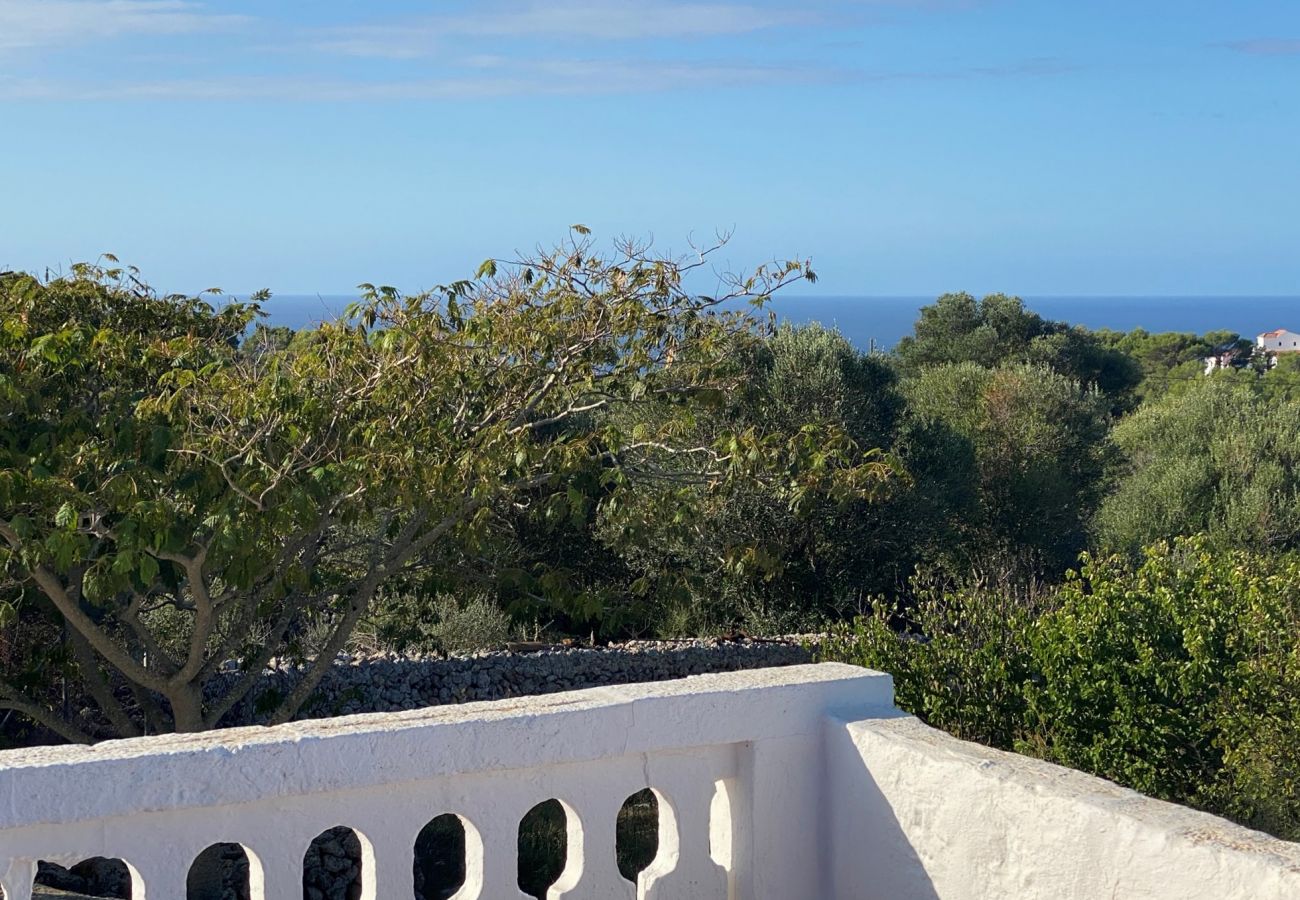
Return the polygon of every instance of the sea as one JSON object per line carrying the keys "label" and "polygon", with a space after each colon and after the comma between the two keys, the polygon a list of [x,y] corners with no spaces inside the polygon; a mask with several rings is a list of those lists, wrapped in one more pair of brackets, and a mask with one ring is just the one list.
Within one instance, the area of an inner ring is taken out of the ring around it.
{"label": "sea", "polygon": [[[1094,329],[1106,328],[1125,331],[1140,327],[1152,332],[1172,331],[1201,333],[1223,329],[1248,337],[1280,327],[1300,332],[1300,296],[1025,296],[1025,305],[1048,319],[1068,322]],[[905,296],[789,296],[775,297],[771,307],[779,319],[797,324],[816,322],[836,328],[858,348],[888,350],[910,332],[922,306],[934,303],[935,297]],[[340,295],[276,295],[264,305],[268,324],[302,328],[336,317],[357,298]]]}

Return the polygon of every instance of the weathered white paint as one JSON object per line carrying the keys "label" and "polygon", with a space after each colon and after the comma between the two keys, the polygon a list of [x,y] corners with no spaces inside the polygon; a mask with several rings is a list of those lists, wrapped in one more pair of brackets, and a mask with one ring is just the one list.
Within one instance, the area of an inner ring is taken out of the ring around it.
{"label": "weathered white paint", "polygon": [[[559,798],[569,816],[569,863],[549,897],[579,900],[821,900],[1164,897],[1267,900],[1300,896],[1300,848],[1152,801],[1077,774],[953,741],[895,712],[889,676],[837,664],[700,676],[673,682],[612,687],[515,700],[103,744],[0,753],[0,881],[8,900],[29,900],[36,859],[70,864],[93,855],[121,858],[131,866],[136,900],[181,900],[192,859],[214,842],[238,842],[249,851],[254,898],[298,900],[303,852],[318,833],[345,824],[362,837],[364,900],[411,897],[412,848],[419,830],[438,814],[455,813],[467,824],[468,881],[456,900],[507,900],[518,897],[515,854],[519,820],[538,801]],[[649,786],[660,800],[660,853],[635,886],[620,877],[614,860],[614,820],[624,799]]]}

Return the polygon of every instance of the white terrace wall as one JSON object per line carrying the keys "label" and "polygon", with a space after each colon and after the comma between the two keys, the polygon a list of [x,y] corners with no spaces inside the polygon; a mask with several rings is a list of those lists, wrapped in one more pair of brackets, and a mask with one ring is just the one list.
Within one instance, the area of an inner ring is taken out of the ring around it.
{"label": "white terrace wall", "polygon": [[825,725],[828,770],[836,788],[827,811],[834,871],[830,896],[898,900],[1154,900],[1297,900],[1300,896],[1300,844],[1283,842],[1206,814],[1150,799],[1106,781],[1053,765],[957,740],[908,716],[861,719],[830,716]]}
{"label": "white terrace wall", "polygon": [[[570,814],[569,864],[550,896],[587,900],[754,897],[775,900],[823,896],[821,722],[831,712],[865,716],[889,711],[892,694],[889,676],[833,664],[709,675],[662,683],[591,689],[549,696],[215,732],[110,742],[88,749],[62,747],[0,753],[0,881],[8,900],[27,900],[37,859],[65,864],[97,856],[124,859],[133,870],[134,900],[181,900],[190,864],[203,849],[221,841],[243,844],[253,864],[252,897],[294,900],[302,896],[302,858],[312,838],[332,826],[348,825],[362,837],[364,900],[411,898],[413,844],[421,828],[438,814],[455,813],[466,821],[469,877],[457,900],[518,898],[516,845],[519,821],[534,804],[556,797]],[[660,854],[636,889],[619,875],[615,861],[615,817],[625,798],[649,786],[660,795]]]}
{"label": "white terrace wall", "polygon": [[[434,816],[455,812],[467,823],[468,880],[456,900],[505,900],[522,896],[516,885],[516,837],[523,813],[542,800],[559,798],[569,814],[569,862],[551,898],[687,900],[1046,900],[1140,898],[1276,900],[1300,897],[1300,848],[1132,794],[1086,776],[954,741],[894,711],[889,677],[848,666],[829,664],[700,676],[678,681],[585,690],[542,697],[224,731],[213,734],[113,742],[91,748],[48,748],[0,753],[0,882],[8,900],[28,900],[37,859],[68,864],[91,856],[121,857],[132,867],[135,900],[181,900],[191,860],[219,841],[243,844],[252,860],[253,897],[293,900],[302,896],[302,856],[313,837],[334,825],[350,825],[363,839],[363,900],[411,898],[415,835]],[[614,861],[614,820],[625,798],[648,786],[660,795],[660,853],[635,887],[620,877]]]}

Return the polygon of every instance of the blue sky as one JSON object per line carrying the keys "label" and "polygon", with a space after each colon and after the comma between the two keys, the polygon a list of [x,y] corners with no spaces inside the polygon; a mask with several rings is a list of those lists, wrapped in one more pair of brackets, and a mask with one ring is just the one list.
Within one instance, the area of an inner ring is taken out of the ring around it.
{"label": "blue sky", "polygon": [[0,166],[6,210],[0,221],[0,268],[45,269],[111,250],[165,289],[337,293],[368,280],[414,290],[472,273],[479,261],[559,239],[577,221],[604,235],[649,235],[669,253],[722,230],[735,232],[721,259],[737,268],[775,256],[811,256],[826,294],[929,294],[960,289],[1028,294],[1300,294],[1300,3],[1295,0],[965,0],[478,0],[474,2],[185,2],[181,0],[0,0]]}

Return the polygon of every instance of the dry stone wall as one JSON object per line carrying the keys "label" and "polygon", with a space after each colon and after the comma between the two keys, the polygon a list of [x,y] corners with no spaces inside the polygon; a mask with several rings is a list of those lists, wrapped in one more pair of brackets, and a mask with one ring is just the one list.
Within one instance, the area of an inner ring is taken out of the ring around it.
{"label": "dry stone wall", "polygon": [[[616,684],[662,681],[699,674],[803,664],[813,661],[813,638],[793,638],[773,640],[731,640],[637,641],[592,648],[556,646],[526,651],[492,651],[460,656],[381,654],[340,657],[297,718],[306,719],[374,712],[390,712],[457,703],[496,700]],[[286,663],[272,663],[259,687],[221,723],[226,726],[264,724],[278,701],[305,675],[302,667]],[[210,687],[219,693],[225,686],[219,681]],[[235,679],[237,672],[226,672],[222,678]]]}

